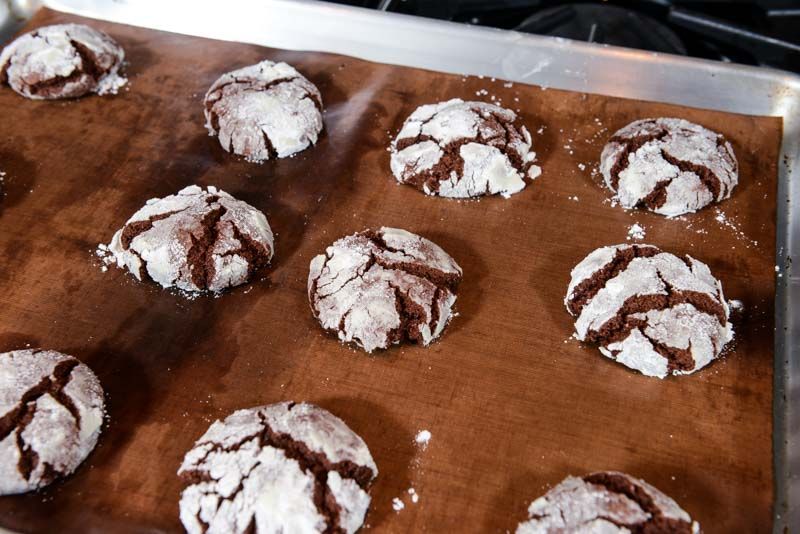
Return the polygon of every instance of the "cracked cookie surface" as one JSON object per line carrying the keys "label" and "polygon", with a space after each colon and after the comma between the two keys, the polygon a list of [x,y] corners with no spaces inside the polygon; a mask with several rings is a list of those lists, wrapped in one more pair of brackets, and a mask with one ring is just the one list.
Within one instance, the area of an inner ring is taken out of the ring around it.
{"label": "cracked cookie surface", "polygon": [[180,498],[180,518],[188,533],[243,533],[354,533],[361,527],[370,504],[369,487],[379,472],[365,442],[341,420],[325,410],[311,404],[284,402],[271,405],[237,411],[222,421],[216,421],[185,456],[178,474],[187,485]]}
{"label": "cracked cookie surface", "polygon": [[293,67],[285,63],[262,62],[224,74],[209,89],[204,99],[206,127],[211,135],[217,136],[222,148],[231,153],[243,156],[250,161],[257,162],[290,156],[316,143],[323,127],[322,114],[322,99],[319,90]]}
{"label": "cracked cookie surface", "polygon": [[718,357],[723,348],[733,337],[728,305],[724,297],[721,284],[705,264],[687,255],[681,258],[649,245],[618,245],[596,249],[573,269],[565,303],[569,313],[576,317],[575,328],[577,339],[598,344],[602,354],[646,375],[663,378],[670,374],[687,374],[697,371]]}
{"label": "cracked cookie surface", "polygon": [[633,532],[647,534],[697,534],[700,530],[699,525],[672,499],[644,481],[619,472],[597,472],[581,478],[570,476],[532,503],[528,509],[529,519],[519,524],[515,534],[562,534],[582,532],[604,534],[628,534]]}
{"label": "cracked cookie surface", "polygon": [[605,146],[601,154],[600,167],[607,187],[616,193],[621,205],[626,208],[644,208],[669,217],[697,211],[709,204],[729,198],[738,181],[738,166],[730,143],[721,135],[683,119],[658,118],[635,121],[616,132]]}
{"label": "cracked cookie surface", "polygon": [[126,222],[123,228],[116,232],[109,247],[120,268],[126,268],[139,280],[151,280],[166,288],[174,287],[189,292],[209,291],[216,292],[245,283],[260,269],[268,264],[272,257],[274,249],[273,234],[264,214],[252,206],[212,186],[204,190],[196,185],[185,188],[175,195],[150,200]]}
{"label": "cracked cookie surface", "polygon": [[21,36],[6,47],[0,55],[0,83],[6,83],[17,93],[31,99],[45,99],[76,98],[92,92],[100,94],[116,93],[127,81],[117,73],[124,59],[124,51],[112,38],[103,32],[81,24],[62,24],[42,27]]}
{"label": "cracked cookie surface", "polygon": [[427,194],[446,197],[463,198],[500,194],[506,198],[526,187],[526,181],[536,178],[541,172],[539,167],[533,164],[536,154],[531,151],[531,136],[526,128],[516,124],[517,116],[513,111],[484,102],[465,102],[459,99],[421,106],[408,117],[391,146],[391,170],[398,182],[414,186]]}
{"label": "cracked cookie surface", "polygon": [[103,391],[97,378],[89,368],[73,357],[53,351],[37,350],[18,350],[0,354],[0,495],[24,493],[46,486],[58,478],[71,474],[95,447],[101,431],[104,413]]}
{"label": "cracked cookie surface", "polygon": [[369,353],[406,340],[427,345],[439,336],[452,316],[452,307],[456,299],[456,289],[462,277],[462,270],[452,257],[437,245],[422,237],[400,229],[383,227],[376,231],[369,230],[339,239],[311,261],[308,283],[308,294],[312,311],[324,329],[337,334],[341,341],[355,343]]}

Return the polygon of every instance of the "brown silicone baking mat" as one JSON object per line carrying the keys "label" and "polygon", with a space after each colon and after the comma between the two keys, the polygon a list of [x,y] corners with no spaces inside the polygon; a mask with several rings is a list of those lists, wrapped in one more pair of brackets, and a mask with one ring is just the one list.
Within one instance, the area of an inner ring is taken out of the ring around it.
{"label": "brown silicone baking mat", "polygon": [[[113,35],[126,48],[130,85],[117,96],[37,103],[0,88],[0,171],[6,172],[0,208],[0,351],[39,345],[73,354],[94,368],[107,392],[108,422],[96,449],[74,475],[39,493],[0,498],[0,526],[23,532],[179,532],[178,501],[182,486],[175,474],[184,453],[212,422],[237,409],[290,399],[317,403],[344,419],[367,443],[380,469],[365,530],[384,532],[506,532],[526,516],[527,503],[568,475],[613,468],[642,477],[676,499],[709,532],[768,532],[773,498],[772,403],[775,202],[781,120],[590,95],[371,63],[336,55],[282,51],[158,32],[42,11],[27,27],[69,21],[87,22]],[[723,282],[726,297],[742,301],[733,351],[695,375],[660,380],[641,376],[571,339],[572,322],[562,303],[571,268],[596,247],[624,242],[634,222],[646,228],[645,242],[702,259]],[[404,346],[369,356],[322,333],[307,307],[306,284],[309,260],[339,236],[381,225],[402,227],[432,239],[450,253],[464,269],[455,318],[439,342],[427,348]],[[116,267],[102,273],[94,253],[148,198],[165,196],[194,183],[217,186],[263,210],[276,233],[276,259],[260,280],[220,296],[189,299],[137,281]],[[386,147],[408,114],[421,104],[453,98],[493,100],[517,110],[533,135],[542,175],[510,200],[454,201],[429,197],[393,181]],[[632,119],[672,115],[701,123],[731,139],[740,164],[740,185],[723,205],[674,220],[612,206],[594,171],[604,140]],[[266,58],[292,63],[321,89],[325,104],[325,131],[318,145],[291,158],[255,165],[226,154],[203,127],[202,97],[219,74]],[[433,435],[426,449],[415,444],[414,436],[425,428]],[[392,510],[395,496],[406,502],[401,512]],[[413,504],[408,488],[420,495]]]}

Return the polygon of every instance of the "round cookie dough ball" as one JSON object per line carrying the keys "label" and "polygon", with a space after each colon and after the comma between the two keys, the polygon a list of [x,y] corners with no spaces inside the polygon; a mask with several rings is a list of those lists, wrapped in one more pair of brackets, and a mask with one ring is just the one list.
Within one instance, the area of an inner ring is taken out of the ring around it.
{"label": "round cookie dough ball", "polygon": [[531,151],[531,137],[526,127],[515,124],[517,117],[513,111],[494,105],[481,102],[465,102],[459,99],[453,99],[446,102],[421,106],[408,117],[391,146],[391,170],[398,182],[411,185],[430,195],[459,198],[499,194],[507,198],[526,187],[526,178],[532,180],[540,174],[540,168],[534,165],[535,153]]}
{"label": "round cookie dough ball", "polygon": [[368,352],[407,340],[428,345],[441,334],[452,315],[452,307],[456,299],[455,293],[462,276],[462,270],[452,257],[431,241],[401,229],[383,227],[376,231],[369,230],[339,239],[311,261],[308,283],[309,300],[314,314],[324,329],[337,334],[340,340],[354,343]]}
{"label": "round cookie dough ball", "polygon": [[224,74],[210,88],[204,97],[206,126],[210,134],[217,136],[223,149],[256,162],[290,156],[305,149],[316,142],[323,127],[322,116],[322,99],[319,90],[293,67],[285,63],[262,62]]}
{"label": "round cookie dough ball", "polygon": [[681,258],[649,245],[623,245],[601,247],[590,254],[573,269],[565,303],[568,310],[575,318],[576,337],[582,341],[597,343],[602,354],[648,376],[663,378],[670,374],[689,374],[701,369],[717,357],[734,335],[729,321],[729,309],[720,284],[705,264],[687,255]]}
{"label": "round cookie dough ball", "polygon": [[120,268],[126,268],[139,280],[152,280],[166,288],[174,287],[189,292],[209,291],[216,292],[245,283],[261,268],[270,262],[274,249],[273,234],[264,214],[252,206],[212,186],[205,189],[194,185],[161,199],[151,199],[116,232],[109,247]]}
{"label": "round cookie dough ball", "polygon": [[312,404],[285,402],[235,412],[223,421],[216,421],[185,456],[178,474],[188,485],[182,492],[180,502],[180,518],[188,533],[299,533],[356,532],[363,523],[371,500],[367,490],[379,471],[364,441],[341,420],[330,413]]}
{"label": "round cookie dough ball", "polygon": [[97,378],[89,368],[73,357],[53,351],[37,350],[19,350],[0,354],[0,495],[16,494],[31,491],[46,486],[56,479],[73,473],[94,448],[100,435],[104,414],[103,390]]}
{"label": "round cookie dough ball", "polygon": [[644,208],[669,217],[696,211],[713,202],[719,202],[729,197],[738,182],[738,165],[731,146],[722,135],[685,120],[672,118],[637,120],[617,131],[605,146],[601,154],[600,167],[607,186],[615,193],[624,208]]}
{"label": "round cookie dough ball", "polygon": [[21,36],[8,45],[0,55],[0,83],[6,83],[17,93],[31,99],[54,99],[79,97],[92,92],[100,94],[116,93],[127,81],[117,73],[124,59],[124,51],[112,38],[103,32],[81,24],[61,24],[42,27]]}
{"label": "round cookie dough ball", "polygon": [[568,477],[541,497],[532,502],[528,510],[529,519],[519,524],[515,534],[597,533],[608,534],[628,534],[632,532],[675,534],[697,534],[700,530],[699,525],[672,499],[644,481],[619,472],[597,472],[581,478]]}

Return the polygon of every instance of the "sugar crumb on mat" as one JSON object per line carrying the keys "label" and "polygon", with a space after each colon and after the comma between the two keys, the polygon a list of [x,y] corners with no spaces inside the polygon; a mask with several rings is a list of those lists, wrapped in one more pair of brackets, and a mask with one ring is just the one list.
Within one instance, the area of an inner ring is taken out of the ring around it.
{"label": "sugar crumb on mat", "polygon": [[431,432],[427,430],[420,430],[417,434],[414,441],[424,449],[426,448],[432,436]]}
{"label": "sugar crumb on mat", "polygon": [[405,508],[405,506],[403,502],[399,497],[396,497],[392,499],[392,507],[394,511],[399,513],[399,512]]}
{"label": "sugar crumb on mat", "polygon": [[635,223],[629,227],[627,235],[627,240],[641,240],[645,238],[646,234],[645,228],[638,224],[639,223]]}

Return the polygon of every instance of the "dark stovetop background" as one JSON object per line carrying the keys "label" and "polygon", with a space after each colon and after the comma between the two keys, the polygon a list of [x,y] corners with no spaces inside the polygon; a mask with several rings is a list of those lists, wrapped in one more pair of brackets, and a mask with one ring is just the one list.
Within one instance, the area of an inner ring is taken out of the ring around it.
{"label": "dark stovetop background", "polygon": [[328,0],[338,3],[458,22],[623,46],[634,48],[752,65],[769,66],[800,73],[800,0],[765,0],[735,1],[647,0],[636,2],[612,1],[600,2],[576,2],[548,0]]}

